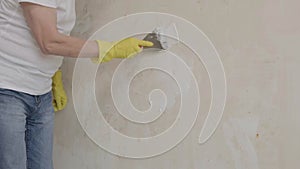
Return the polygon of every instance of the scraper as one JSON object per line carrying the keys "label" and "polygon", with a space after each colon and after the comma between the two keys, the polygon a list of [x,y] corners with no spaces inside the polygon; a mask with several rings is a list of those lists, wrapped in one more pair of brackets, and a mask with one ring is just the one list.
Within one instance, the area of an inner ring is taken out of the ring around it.
{"label": "scraper", "polygon": [[160,50],[166,50],[175,44],[176,44],[179,42],[179,38],[177,30],[175,24],[173,24],[163,27],[158,27],[153,30],[154,31],[150,33],[146,35],[146,36],[143,40],[149,41],[153,43],[154,45],[150,47],[144,47],[144,49],[151,48],[157,49]]}

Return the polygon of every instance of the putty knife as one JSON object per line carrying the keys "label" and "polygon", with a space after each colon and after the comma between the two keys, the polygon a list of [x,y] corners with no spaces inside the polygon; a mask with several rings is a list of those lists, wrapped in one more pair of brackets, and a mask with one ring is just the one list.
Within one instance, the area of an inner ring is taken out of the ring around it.
{"label": "putty knife", "polygon": [[143,47],[146,48],[153,48],[160,49],[164,49],[162,46],[161,42],[159,37],[160,35],[154,32],[147,34],[145,38],[143,40],[152,42],[153,44],[153,46],[149,47]]}
{"label": "putty knife", "polygon": [[173,45],[178,43],[179,42],[179,38],[175,23],[164,27],[159,27],[155,28],[153,32],[146,35],[146,36],[143,40],[149,41],[153,43],[154,45],[150,47],[144,47],[145,49],[148,48],[152,48],[162,50],[166,50],[172,46]]}

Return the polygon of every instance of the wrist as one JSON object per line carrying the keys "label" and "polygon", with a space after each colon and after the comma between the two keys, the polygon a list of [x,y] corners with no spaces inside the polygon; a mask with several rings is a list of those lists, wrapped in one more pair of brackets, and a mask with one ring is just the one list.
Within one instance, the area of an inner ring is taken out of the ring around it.
{"label": "wrist", "polygon": [[98,45],[98,55],[97,62],[106,62],[111,60],[112,58],[112,56],[111,51],[110,51],[114,44],[115,43],[104,41],[98,40],[96,41]]}

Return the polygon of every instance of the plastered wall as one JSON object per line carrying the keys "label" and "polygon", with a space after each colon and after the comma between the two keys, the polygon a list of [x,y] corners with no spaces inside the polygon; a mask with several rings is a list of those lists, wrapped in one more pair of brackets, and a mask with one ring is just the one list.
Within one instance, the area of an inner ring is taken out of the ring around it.
{"label": "plastered wall", "polygon": [[[102,26],[116,18],[139,12],[161,12],[170,13],[184,18],[190,21],[202,30],[212,41],[219,53],[225,69],[228,90],[225,110],[221,123],[209,141],[201,145],[197,143],[199,133],[203,125],[211,99],[209,79],[207,72],[201,62],[194,60],[186,50],[179,48],[177,50],[188,65],[192,65],[201,95],[200,113],[191,132],[183,141],[170,151],[161,155],[146,159],[129,159],[114,155],[100,148],[88,137],[80,125],[73,106],[72,93],[72,76],[76,59],[65,59],[63,66],[64,83],[69,97],[69,104],[65,110],[56,114],[54,149],[54,165],[56,169],[200,169],[287,169],[298,168],[298,161],[300,154],[299,105],[298,101],[300,81],[298,76],[300,61],[299,57],[300,31],[300,25],[298,21],[300,1],[294,0],[251,0],[154,0],[150,1],[142,0],[76,0],[78,21],[72,35],[87,38]],[[109,86],[110,78],[120,61],[115,60],[110,63],[104,64],[98,70],[96,81],[96,93],[99,106],[103,107],[103,114],[106,120],[117,130],[125,134],[136,137],[152,136],[163,131],[174,122],[179,105],[178,97],[171,97],[172,104],[168,106],[164,115],[157,121],[148,125],[142,125],[132,124],[121,117],[113,106]],[[173,79],[158,71],[149,70],[136,77],[133,81],[130,91],[130,96],[134,106],[142,110],[147,109],[149,92],[154,88],[159,88],[168,94],[177,93]]]}

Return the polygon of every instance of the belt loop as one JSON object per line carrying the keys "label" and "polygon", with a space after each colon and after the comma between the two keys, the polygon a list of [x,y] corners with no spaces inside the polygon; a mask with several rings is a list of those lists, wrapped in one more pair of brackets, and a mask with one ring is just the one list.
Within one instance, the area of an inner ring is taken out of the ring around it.
{"label": "belt loop", "polygon": [[40,102],[40,96],[35,96],[35,100],[37,104],[38,103]]}

